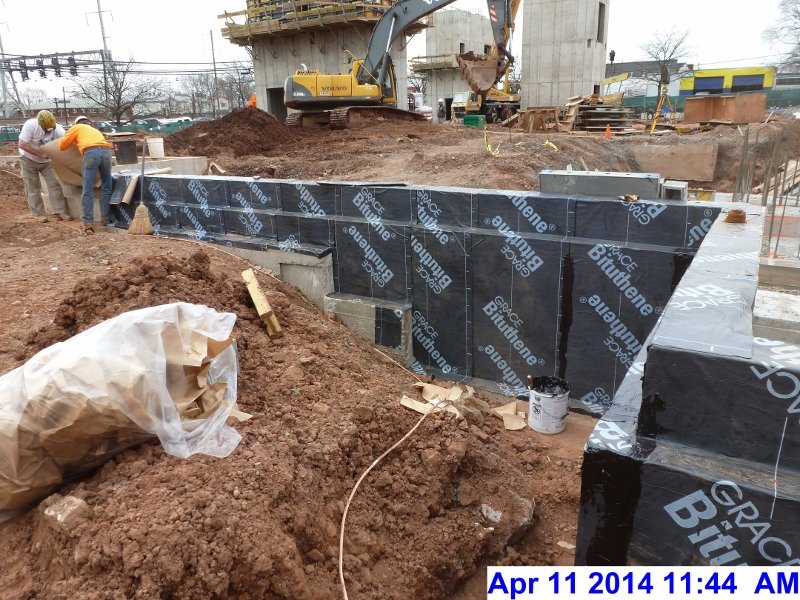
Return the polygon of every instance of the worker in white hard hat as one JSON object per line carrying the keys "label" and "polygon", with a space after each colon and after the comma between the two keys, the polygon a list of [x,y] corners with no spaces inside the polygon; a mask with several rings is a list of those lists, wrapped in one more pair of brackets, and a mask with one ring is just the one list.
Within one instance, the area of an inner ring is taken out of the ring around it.
{"label": "worker in white hard hat", "polygon": [[49,202],[56,218],[60,220],[70,220],[66,207],[66,202],[61,185],[48,157],[41,149],[44,144],[62,137],[65,133],[64,129],[56,123],[55,117],[50,111],[42,110],[33,118],[27,120],[21,128],[18,144],[20,165],[27,201],[32,215],[44,223],[48,221],[41,192],[40,174],[47,186]]}
{"label": "worker in white hard hat", "polygon": [[83,157],[82,166],[82,209],[83,229],[86,234],[94,234],[94,182],[99,171],[101,179],[101,199],[100,206],[103,225],[107,225],[110,220],[110,201],[112,190],[112,180],[111,167],[112,163],[111,146],[100,131],[94,128],[89,118],[82,115],[77,117],[65,136],[59,141],[59,148],[63,151],[74,143]]}
{"label": "worker in white hard hat", "polygon": [[438,106],[437,115],[439,120],[444,120],[446,117],[446,108],[445,104],[444,99],[440,98],[438,100]]}

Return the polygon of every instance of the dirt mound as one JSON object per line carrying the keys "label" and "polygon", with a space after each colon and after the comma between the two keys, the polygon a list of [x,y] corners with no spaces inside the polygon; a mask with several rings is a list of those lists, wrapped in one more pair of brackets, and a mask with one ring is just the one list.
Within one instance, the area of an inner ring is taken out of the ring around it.
{"label": "dirt mound", "polygon": [[[411,393],[412,376],[377,353],[371,345],[320,313],[293,288],[261,275],[260,280],[286,335],[281,340],[269,341],[239,276],[243,262],[221,253],[207,254],[173,242],[101,235],[90,241],[97,256],[108,246],[125,258],[138,251],[141,256],[76,285],[55,308],[53,322],[28,337],[23,357],[125,310],[177,300],[203,303],[238,315],[235,331],[240,358],[239,403],[254,419],[236,426],[244,440],[227,460],[202,456],[183,461],[165,455],[156,442],[125,452],[90,476],[59,491],[83,499],[92,510],[66,527],[45,516],[44,509],[59,498],[58,494],[0,528],[0,539],[9,551],[0,556],[0,586],[22,597],[75,598],[192,597],[215,598],[337,598],[338,527],[345,500],[355,481],[373,460],[411,428],[417,417],[397,405],[402,393]],[[573,539],[580,467],[575,460],[556,460],[558,451],[529,432],[505,433],[496,419],[460,423],[449,415],[434,415],[364,481],[349,511],[345,563],[350,596],[377,599],[473,598],[481,595],[457,590],[466,581],[479,581],[472,588],[484,593],[486,563],[540,564],[568,560],[555,541]]]}
{"label": "dirt mound", "polygon": [[269,152],[286,143],[294,140],[295,136],[292,130],[267,113],[255,108],[245,108],[236,110],[221,118],[212,121],[202,122],[165,137],[165,146],[168,154],[177,155],[193,155],[214,157],[227,154],[236,157],[247,155],[256,155]]}

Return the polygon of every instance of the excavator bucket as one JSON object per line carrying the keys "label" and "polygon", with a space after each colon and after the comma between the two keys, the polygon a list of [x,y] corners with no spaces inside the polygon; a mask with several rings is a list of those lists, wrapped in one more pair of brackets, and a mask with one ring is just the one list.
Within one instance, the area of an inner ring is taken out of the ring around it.
{"label": "excavator bucket", "polygon": [[506,66],[505,62],[496,58],[485,58],[477,55],[472,52],[456,55],[457,62],[463,74],[471,89],[477,93],[484,94],[490,89],[499,81],[503,74]]}

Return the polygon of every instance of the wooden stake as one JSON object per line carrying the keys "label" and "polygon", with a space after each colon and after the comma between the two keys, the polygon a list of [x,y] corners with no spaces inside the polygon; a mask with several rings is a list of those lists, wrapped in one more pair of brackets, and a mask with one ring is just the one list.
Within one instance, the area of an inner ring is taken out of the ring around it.
{"label": "wooden stake", "polygon": [[282,337],[283,333],[281,327],[276,318],[269,302],[263,292],[257,280],[253,269],[249,268],[242,272],[242,277],[247,286],[249,292],[258,313],[265,325],[267,329],[268,334],[271,339]]}

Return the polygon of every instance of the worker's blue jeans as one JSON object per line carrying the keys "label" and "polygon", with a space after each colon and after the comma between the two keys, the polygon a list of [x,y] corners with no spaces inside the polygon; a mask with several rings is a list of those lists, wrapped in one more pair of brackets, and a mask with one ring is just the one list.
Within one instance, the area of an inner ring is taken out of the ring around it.
{"label": "worker's blue jeans", "polygon": [[110,219],[110,211],[109,207],[112,190],[112,179],[111,170],[112,158],[111,151],[107,148],[98,146],[89,148],[84,151],[82,165],[82,179],[83,183],[82,196],[82,219],[84,223],[94,223],[94,183],[99,170],[101,179],[101,199],[100,204],[102,218],[107,221]]}

